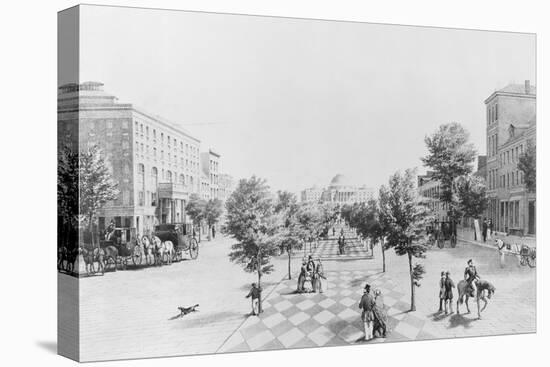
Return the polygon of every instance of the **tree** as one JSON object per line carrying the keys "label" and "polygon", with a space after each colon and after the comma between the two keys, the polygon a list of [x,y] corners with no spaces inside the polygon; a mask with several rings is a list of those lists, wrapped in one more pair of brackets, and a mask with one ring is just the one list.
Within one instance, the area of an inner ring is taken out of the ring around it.
{"label": "tree", "polygon": [[291,258],[294,250],[300,250],[303,245],[304,232],[298,220],[299,205],[296,197],[294,194],[287,191],[278,191],[278,195],[277,202],[275,206],[275,212],[282,215],[282,225],[280,237],[280,244],[281,248],[286,250],[288,257],[288,279],[291,279]]}
{"label": "tree", "polygon": [[533,141],[529,141],[527,145],[524,153],[520,155],[517,167],[523,174],[525,185],[529,192],[536,192],[536,146]]}
{"label": "tree", "polygon": [[454,200],[458,203],[457,207],[458,213],[465,217],[478,218],[484,213],[488,206],[488,200],[486,194],[486,186],[484,181],[482,178],[475,176],[463,176],[456,179],[455,185],[457,198]]}
{"label": "tree", "polygon": [[201,238],[201,232],[200,228],[202,223],[205,218],[205,214],[206,202],[205,200],[200,198],[198,194],[192,194],[189,199],[188,203],[186,205],[185,209],[187,214],[191,219],[194,225],[199,228],[199,242]]}
{"label": "tree", "polygon": [[58,218],[60,231],[58,234],[58,246],[74,247],[78,242],[78,234],[79,196],[79,156],[78,152],[73,152],[69,145],[65,145],[60,148],[58,156],[57,179]]}
{"label": "tree", "polygon": [[220,199],[211,199],[206,202],[204,206],[204,211],[203,216],[207,223],[208,227],[208,235],[210,239],[212,233],[212,229],[219,220],[223,212],[223,205]]}
{"label": "tree", "polygon": [[455,191],[453,184],[456,178],[470,174],[473,169],[472,164],[475,158],[476,154],[473,144],[469,142],[469,132],[458,123],[454,122],[449,124],[444,124],[439,127],[437,131],[430,136],[425,136],[425,142],[428,150],[428,154],[422,158],[424,165],[430,168],[434,171],[434,178],[440,182],[441,192],[441,200],[449,206],[452,219],[456,221],[457,215],[455,212],[457,203],[453,200]]}
{"label": "tree", "polygon": [[357,207],[356,212],[351,216],[356,218],[351,221],[357,226],[358,232],[364,237],[370,239],[374,243],[379,243],[381,248],[383,264],[383,272],[386,271],[385,253],[386,247],[384,240],[386,234],[384,224],[381,219],[380,211],[378,203],[375,199],[371,199],[365,205],[364,203]]}
{"label": "tree", "polygon": [[[276,256],[278,249],[277,244],[281,242],[278,236],[281,225],[281,217],[276,213],[273,197],[265,180],[254,176],[249,179],[241,179],[235,190],[230,196],[226,203],[227,219],[222,231],[236,240],[229,255],[230,260],[243,266],[245,271],[257,274],[259,288],[261,284],[262,274],[267,274],[273,271],[273,266],[270,262],[272,256]],[[259,304],[261,313],[261,298]]]}
{"label": "tree", "polygon": [[300,232],[302,236],[302,240],[304,243],[304,254],[306,250],[305,242],[309,242],[311,251],[311,243],[317,239],[321,230],[322,224],[322,215],[318,205],[310,203],[301,203],[298,209],[297,216],[297,220],[299,224],[300,228]]}
{"label": "tree", "polygon": [[415,185],[415,170],[406,170],[404,174],[397,172],[390,177],[388,187],[382,186],[379,194],[380,212],[386,227],[387,246],[393,248],[398,256],[406,255],[408,259],[411,288],[411,311],[415,311],[415,288],[420,285],[419,280],[423,269],[416,264],[413,267],[413,258],[424,258],[427,247],[424,232],[427,225],[430,220],[430,214],[427,208],[422,202]]}
{"label": "tree", "polygon": [[97,212],[104,204],[117,198],[119,193],[117,186],[112,177],[98,147],[94,145],[84,152],[80,152],[79,163],[79,193],[80,209],[79,213],[84,217],[88,224],[92,240],[92,245],[94,245],[93,230],[94,219]]}

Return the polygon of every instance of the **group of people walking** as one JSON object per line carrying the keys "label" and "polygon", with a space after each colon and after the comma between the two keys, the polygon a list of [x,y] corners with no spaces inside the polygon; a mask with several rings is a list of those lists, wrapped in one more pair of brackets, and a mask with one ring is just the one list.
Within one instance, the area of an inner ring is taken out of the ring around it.
{"label": "group of people walking", "polygon": [[373,339],[376,334],[380,337],[386,337],[388,329],[388,319],[387,312],[384,305],[382,293],[379,289],[375,290],[373,295],[371,292],[371,285],[365,284],[364,293],[359,303],[359,308],[362,309],[362,313],[361,318],[363,322],[365,337],[365,341]]}
{"label": "group of people walking", "polygon": [[[309,255],[308,258],[303,260],[298,279],[297,286],[297,293],[311,292],[309,291],[323,293],[323,285],[322,280],[326,278],[324,274],[323,266],[320,258],[316,264],[311,255]],[[306,282],[309,281],[311,285],[311,289],[306,287]]]}

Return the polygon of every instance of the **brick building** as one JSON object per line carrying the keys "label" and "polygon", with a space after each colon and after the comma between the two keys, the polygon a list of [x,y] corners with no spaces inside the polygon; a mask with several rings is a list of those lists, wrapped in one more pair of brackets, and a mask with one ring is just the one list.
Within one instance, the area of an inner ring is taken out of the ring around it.
{"label": "brick building", "polygon": [[95,144],[99,147],[114,179],[118,184],[120,194],[117,200],[106,205],[98,213],[99,230],[103,229],[110,220],[114,220],[117,227],[134,227],[139,235],[153,229],[154,225],[159,223],[186,222],[184,207],[191,193],[200,193],[200,141],[178,125],[142,110],[128,103],[119,103],[116,97],[103,91],[103,83],[86,82],[81,84],[70,84],[59,87],[58,96],[58,136],[59,140],[76,142],[82,152]]}
{"label": "brick building", "polygon": [[523,174],[518,168],[519,159],[526,149],[528,144],[536,144],[536,89],[528,80],[523,84],[512,84],[494,92],[485,100],[487,115],[487,157],[486,180],[488,188],[489,207],[486,214],[493,222],[496,230],[513,234],[536,234],[536,195],[527,191],[525,187]]}

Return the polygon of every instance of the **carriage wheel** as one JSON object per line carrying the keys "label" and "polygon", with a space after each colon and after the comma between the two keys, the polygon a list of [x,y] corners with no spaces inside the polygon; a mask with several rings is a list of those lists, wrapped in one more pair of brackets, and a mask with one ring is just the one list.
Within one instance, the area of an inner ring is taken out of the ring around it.
{"label": "carriage wheel", "polygon": [[192,259],[196,259],[198,256],[199,248],[197,240],[194,238],[192,238],[189,245],[189,254],[191,258]]}
{"label": "carriage wheel", "polygon": [[451,238],[451,247],[454,248],[456,247],[457,243],[457,239],[455,235],[452,235]]}
{"label": "carriage wheel", "polygon": [[135,267],[136,266],[141,265],[143,260],[142,253],[140,251],[136,253],[132,256],[132,261]]}
{"label": "carriage wheel", "polygon": [[536,255],[534,254],[530,254],[527,258],[527,264],[530,266],[528,267],[534,268],[536,265]]}

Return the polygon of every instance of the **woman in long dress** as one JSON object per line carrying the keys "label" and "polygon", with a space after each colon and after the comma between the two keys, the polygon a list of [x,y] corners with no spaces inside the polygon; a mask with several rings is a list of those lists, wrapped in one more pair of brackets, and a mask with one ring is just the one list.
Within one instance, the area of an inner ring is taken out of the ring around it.
{"label": "woman in long dress", "polygon": [[387,312],[385,308],[383,297],[381,292],[378,288],[375,292],[375,303],[373,311],[375,319],[375,330],[379,330],[378,331],[381,337],[386,337],[388,326],[388,319]]}

